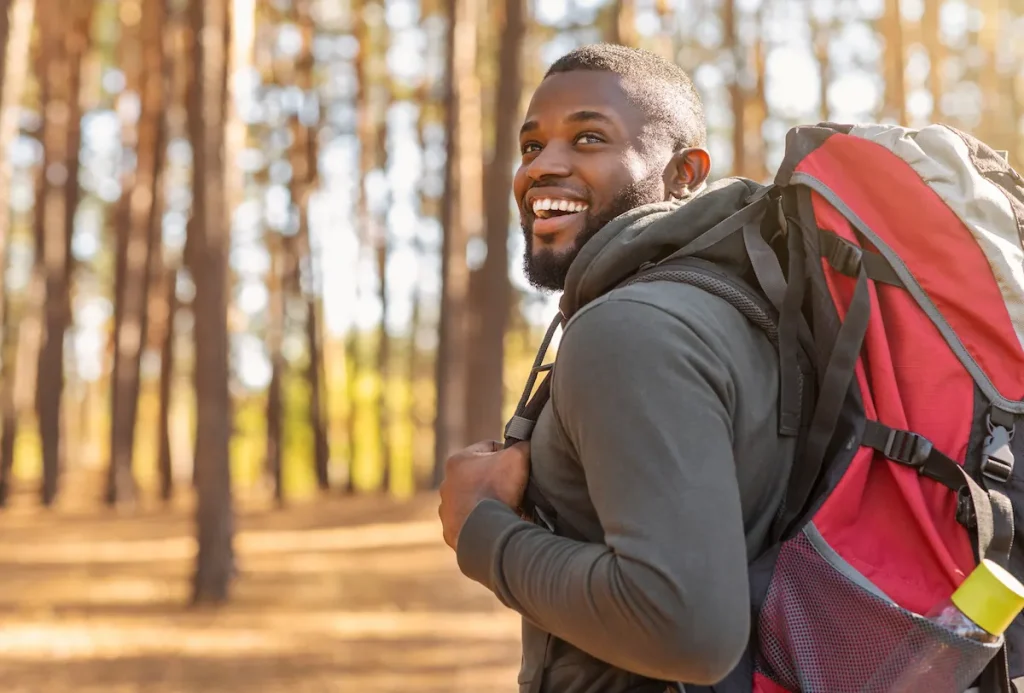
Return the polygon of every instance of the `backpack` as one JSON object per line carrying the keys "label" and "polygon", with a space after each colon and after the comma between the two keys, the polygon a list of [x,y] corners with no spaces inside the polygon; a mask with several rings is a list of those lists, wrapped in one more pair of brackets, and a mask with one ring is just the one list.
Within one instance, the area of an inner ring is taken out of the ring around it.
{"label": "backpack", "polygon": [[[1013,466],[1024,445],[1014,428],[1024,417],[1024,181],[998,152],[971,136],[941,124],[914,130],[896,126],[821,124],[793,128],[787,135],[784,159],[771,186],[747,185],[752,192],[684,246],[652,259],[623,281],[683,281],[723,297],[738,309],[778,347],[780,363],[779,433],[796,437],[796,458],[767,548],[749,565],[753,627],[747,656],[726,679],[710,689],[716,693],[882,693],[908,665],[906,643],[941,650],[943,659],[921,679],[921,690],[958,693],[976,685],[981,693],[1024,691],[1024,617],[1013,622],[1001,647],[966,639],[923,618],[930,608],[948,597],[982,558],[989,558],[1024,580],[1024,555],[1013,531],[1024,501],[1024,482]],[[565,316],[558,316],[549,330],[515,413],[505,429],[506,445],[526,439],[549,394],[550,365],[541,365],[547,346]],[[560,535],[579,537],[530,483],[522,509]],[[989,662],[979,680],[968,673]],[[538,376],[548,373],[533,394]]]}

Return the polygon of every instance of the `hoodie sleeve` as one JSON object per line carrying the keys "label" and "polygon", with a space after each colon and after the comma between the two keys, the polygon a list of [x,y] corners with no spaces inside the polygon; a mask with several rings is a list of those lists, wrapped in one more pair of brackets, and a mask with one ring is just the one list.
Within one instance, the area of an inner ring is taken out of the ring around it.
{"label": "hoodie sleeve", "polygon": [[524,522],[500,503],[482,503],[470,516],[457,547],[463,572],[492,589],[501,600],[536,625],[615,667],[657,679],[707,685],[720,681],[737,664],[746,646],[750,629],[745,533],[733,454],[734,364],[744,357],[751,368],[764,357],[742,345],[764,338],[730,306],[712,296],[693,289],[683,318],[635,299],[607,296],[589,305],[567,328],[559,348],[552,389],[556,418],[584,467],[589,494],[605,534],[603,544],[575,542]]}

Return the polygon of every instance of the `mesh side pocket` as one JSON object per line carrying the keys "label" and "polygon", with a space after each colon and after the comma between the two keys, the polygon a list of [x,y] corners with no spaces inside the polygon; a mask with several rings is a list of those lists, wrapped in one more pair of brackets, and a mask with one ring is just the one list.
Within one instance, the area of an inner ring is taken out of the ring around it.
{"label": "mesh side pocket", "polygon": [[[793,693],[888,693],[896,690],[935,693],[963,693],[999,650],[1000,644],[987,644],[964,638],[889,601],[830,549],[812,525],[782,547],[758,622],[760,644],[758,671]],[[901,687],[911,679],[912,688]]]}

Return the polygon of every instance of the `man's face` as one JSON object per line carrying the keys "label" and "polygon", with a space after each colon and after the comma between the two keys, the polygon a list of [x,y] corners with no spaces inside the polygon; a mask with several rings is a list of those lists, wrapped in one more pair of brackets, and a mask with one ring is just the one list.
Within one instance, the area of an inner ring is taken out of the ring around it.
{"label": "man's face", "polygon": [[613,72],[577,71],[548,76],[536,90],[527,112],[520,136],[522,162],[514,177],[514,190],[526,243],[524,263],[527,279],[539,289],[562,290],[569,267],[583,245],[613,218],[633,208],[665,199],[664,170],[673,155],[670,146],[644,133],[645,114],[630,102]]}

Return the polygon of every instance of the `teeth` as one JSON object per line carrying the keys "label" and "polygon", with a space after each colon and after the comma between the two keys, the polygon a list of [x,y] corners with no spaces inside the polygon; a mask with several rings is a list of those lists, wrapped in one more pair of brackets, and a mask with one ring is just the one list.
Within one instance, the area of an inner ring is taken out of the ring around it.
{"label": "teeth", "polygon": [[547,198],[543,199],[534,200],[533,205],[533,210],[535,213],[541,211],[550,210],[576,213],[588,209],[585,203],[561,199],[551,199]]}

